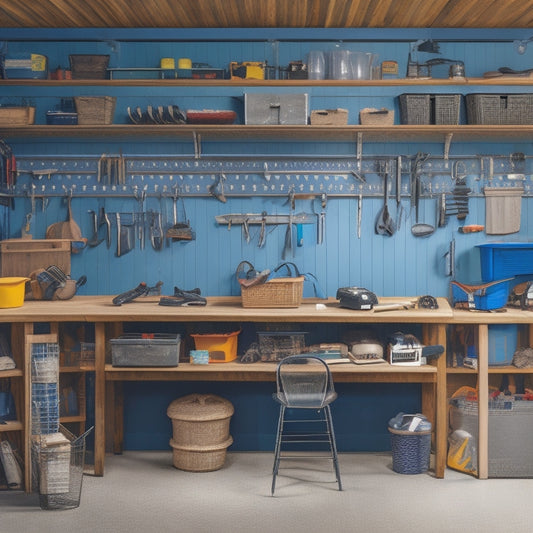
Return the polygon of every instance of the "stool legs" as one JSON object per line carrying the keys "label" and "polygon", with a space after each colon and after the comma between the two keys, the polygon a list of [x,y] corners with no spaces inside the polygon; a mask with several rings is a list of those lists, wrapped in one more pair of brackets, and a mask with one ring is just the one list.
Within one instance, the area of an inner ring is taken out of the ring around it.
{"label": "stool legs", "polygon": [[337,480],[338,484],[339,491],[342,491],[342,485],[339,467],[338,460],[336,441],[333,424],[330,407],[328,404],[324,409],[325,413],[326,423],[328,427],[328,432],[330,443],[330,448],[332,453],[332,457]]}
{"label": "stool legs", "polygon": [[[328,405],[323,408],[318,410],[324,412],[324,417],[321,421],[326,423],[326,432],[332,460],[338,485],[338,490],[342,492],[342,487],[334,429],[331,413],[330,406]],[[281,404],[278,422],[275,448],[272,480],[271,495],[274,495],[276,480],[278,474],[281,457],[281,450],[283,439],[284,428],[286,407]],[[312,437],[317,435],[309,435],[309,442],[313,442]],[[291,442],[305,442],[305,440],[294,440]],[[305,435],[299,435],[300,438],[305,439]]]}

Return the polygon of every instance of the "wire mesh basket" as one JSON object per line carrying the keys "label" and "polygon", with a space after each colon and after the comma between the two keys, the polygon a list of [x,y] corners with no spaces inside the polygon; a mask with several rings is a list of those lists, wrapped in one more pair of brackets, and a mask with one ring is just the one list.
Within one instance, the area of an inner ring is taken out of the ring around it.
{"label": "wire mesh basket", "polygon": [[533,95],[529,94],[468,94],[465,96],[467,112],[467,120],[469,124],[492,125],[520,125],[533,123]]}
{"label": "wire mesh basket", "polygon": [[46,510],[73,509],[79,507],[80,502],[85,461],[85,438],[92,428],[79,437],[76,437],[61,425],[60,431],[54,434],[34,438],[32,452],[34,479],[33,478],[34,487],[38,487],[40,508]]}

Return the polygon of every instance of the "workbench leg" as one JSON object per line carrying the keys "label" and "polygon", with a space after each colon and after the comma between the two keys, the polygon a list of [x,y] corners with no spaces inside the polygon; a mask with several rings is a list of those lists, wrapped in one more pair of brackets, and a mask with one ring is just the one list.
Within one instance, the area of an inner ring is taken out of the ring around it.
{"label": "workbench leg", "polygon": [[94,471],[96,476],[103,476],[104,472],[105,452],[105,323],[95,323],[95,417],[94,440]]}
{"label": "workbench leg", "polygon": [[[432,422],[434,429],[435,465],[435,474],[437,478],[444,478],[446,465],[447,443],[447,419],[448,405],[446,389],[446,351],[437,360],[432,363],[437,367],[436,386],[427,387],[423,385],[422,390],[422,405],[426,412],[433,413]],[[441,324],[423,324],[423,342],[427,345],[443,345],[446,349],[446,326]]]}
{"label": "workbench leg", "polygon": [[106,421],[106,451],[116,454],[123,454],[123,419],[124,415],[123,392],[123,386],[122,382],[108,381],[106,384],[106,410],[107,414]]}
{"label": "workbench leg", "polygon": [[479,479],[488,479],[488,420],[489,414],[488,410],[489,400],[488,357],[488,324],[480,324],[478,332],[478,425],[478,475]]}

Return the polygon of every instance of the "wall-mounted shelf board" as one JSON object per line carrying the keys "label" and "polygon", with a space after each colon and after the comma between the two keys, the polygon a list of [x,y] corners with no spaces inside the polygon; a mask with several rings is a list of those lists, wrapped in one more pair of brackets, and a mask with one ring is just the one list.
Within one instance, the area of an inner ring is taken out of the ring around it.
{"label": "wall-mounted shelf board", "polygon": [[533,86],[533,78],[525,76],[509,77],[501,77],[489,78],[400,78],[376,80],[311,80],[307,79],[289,80],[217,79],[88,79],[62,80],[36,79],[10,79],[0,80],[0,86],[60,86],[64,87],[73,86],[153,86],[210,87],[240,87],[244,86],[255,87],[339,87],[343,86],[364,87],[424,86],[521,86]]}

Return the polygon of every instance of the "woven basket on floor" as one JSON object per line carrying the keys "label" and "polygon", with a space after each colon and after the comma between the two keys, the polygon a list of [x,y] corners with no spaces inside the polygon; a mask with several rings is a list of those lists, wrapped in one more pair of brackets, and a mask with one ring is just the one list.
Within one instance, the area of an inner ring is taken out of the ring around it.
{"label": "woven basket on floor", "polygon": [[116,102],[116,98],[108,96],[89,97],[89,96],[74,97],[77,112],[78,114],[78,125],[101,125],[112,124],[113,120]]}
{"label": "woven basket on floor", "polygon": [[173,449],[173,466],[181,470],[196,472],[206,472],[220,469],[225,463],[227,448],[234,442],[230,435],[227,440],[219,444],[211,446],[180,446],[175,443],[174,439],[170,439],[170,445]]}
{"label": "woven basket on floor", "polygon": [[248,287],[241,286],[242,306],[246,308],[296,308],[302,303],[304,276],[297,277],[275,278],[265,283],[255,285]]}
{"label": "woven basket on floor", "polygon": [[229,424],[235,408],[228,400],[212,394],[190,394],[173,401],[167,409],[167,414],[172,421],[173,431],[173,437],[170,441],[173,451],[173,462],[175,467],[183,470],[194,471],[205,471],[216,470],[222,466],[225,459],[226,449],[233,441],[229,433]]}

